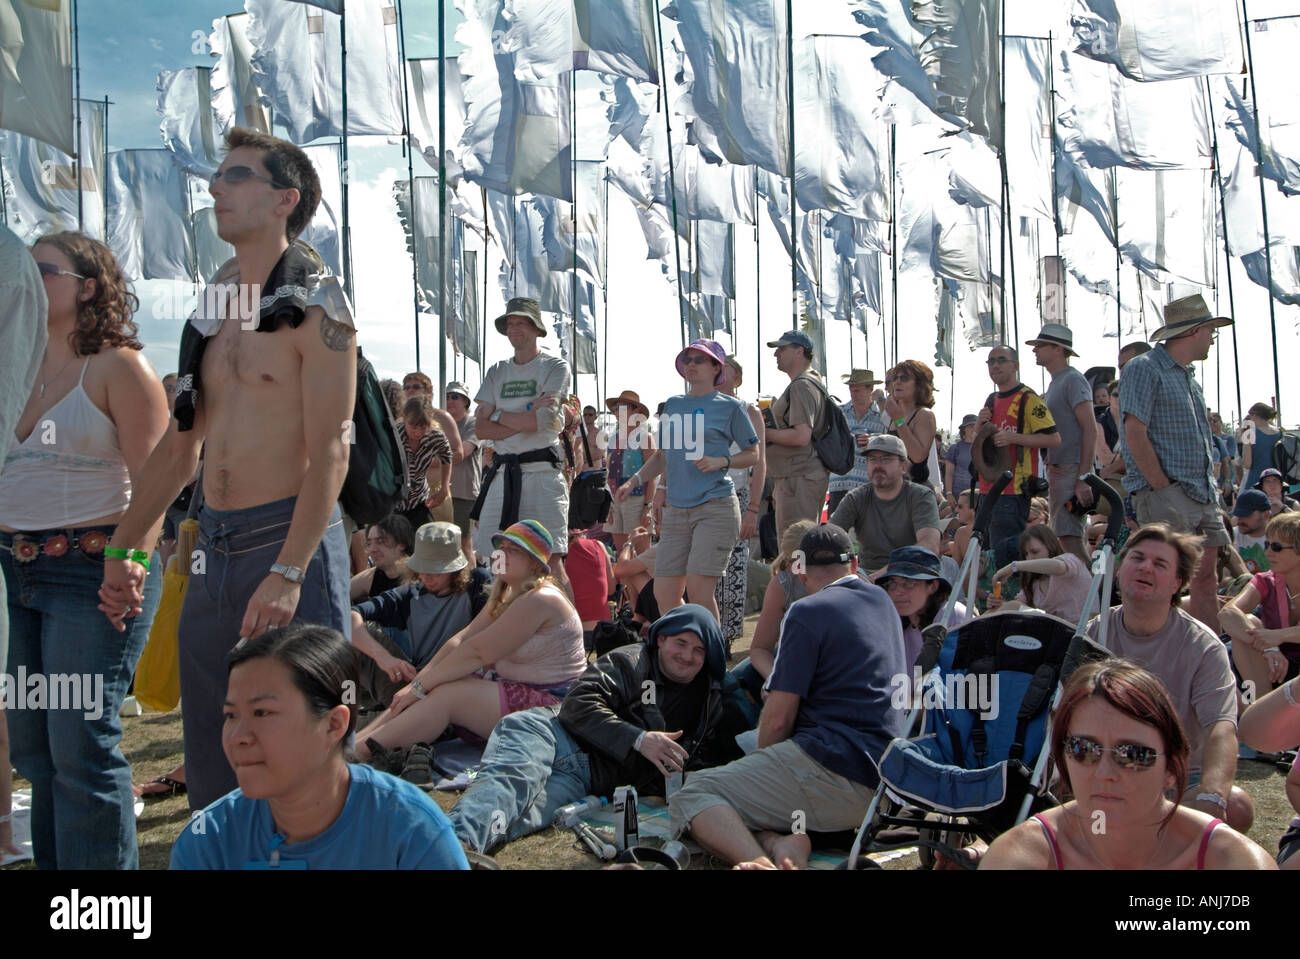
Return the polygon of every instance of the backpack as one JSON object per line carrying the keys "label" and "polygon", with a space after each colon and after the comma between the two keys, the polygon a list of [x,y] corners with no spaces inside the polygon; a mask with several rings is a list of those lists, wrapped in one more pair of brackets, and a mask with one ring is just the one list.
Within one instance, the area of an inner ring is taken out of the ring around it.
{"label": "backpack", "polygon": [[[569,493],[569,506],[568,525],[570,529],[588,529],[605,522],[612,504],[612,495],[608,488],[606,469],[587,469],[574,478]],[[591,452],[585,428],[579,423],[588,464],[592,462]]]}
{"label": "backpack", "polygon": [[402,504],[408,492],[406,453],[394,427],[386,400],[373,367],[358,348],[356,389],[348,470],[339,497],[342,508],[359,527],[378,522]]}
{"label": "backpack", "polygon": [[821,391],[823,398],[822,425],[820,429],[814,429],[812,435],[812,445],[820,461],[832,474],[845,474],[850,472],[855,464],[857,452],[856,443],[844,413],[837,402],[831,397],[823,384],[813,377],[805,377]]}
{"label": "backpack", "polygon": [[1283,431],[1279,437],[1273,449],[1273,459],[1274,465],[1282,474],[1285,489],[1300,483],[1300,433]]}

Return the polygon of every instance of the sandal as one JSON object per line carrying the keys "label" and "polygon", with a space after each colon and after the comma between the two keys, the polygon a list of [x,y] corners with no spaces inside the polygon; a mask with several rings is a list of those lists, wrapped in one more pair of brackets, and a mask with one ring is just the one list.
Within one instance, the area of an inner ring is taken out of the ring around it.
{"label": "sandal", "polygon": [[430,786],[433,782],[433,745],[425,743],[418,743],[411,746],[407,755],[405,764],[400,773],[400,778],[418,786]]}
{"label": "sandal", "polygon": [[[139,798],[148,800],[155,799],[164,799],[187,794],[187,783],[164,775],[150,780],[142,786]],[[149,791],[148,786],[160,785],[166,788]]]}
{"label": "sandal", "polygon": [[381,771],[396,775],[402,771],[406,757],[406,751],[400,748],[389,749],[380,744],[372,738],[368,738],[363,742],[370,754],[369,765]]}

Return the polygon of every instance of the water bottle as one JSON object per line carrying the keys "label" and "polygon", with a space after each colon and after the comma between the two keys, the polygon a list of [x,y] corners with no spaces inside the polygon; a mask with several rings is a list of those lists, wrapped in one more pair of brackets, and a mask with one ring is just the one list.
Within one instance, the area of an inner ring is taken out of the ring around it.
{"label": "water bottle", "polygon": [[571,828],[579,822],[587,815],[598,810],[607,805],[608,800],[602,797],[588,795],[581,800],[564,806],[557,810],[555,815],[554,824],[560,828]]}

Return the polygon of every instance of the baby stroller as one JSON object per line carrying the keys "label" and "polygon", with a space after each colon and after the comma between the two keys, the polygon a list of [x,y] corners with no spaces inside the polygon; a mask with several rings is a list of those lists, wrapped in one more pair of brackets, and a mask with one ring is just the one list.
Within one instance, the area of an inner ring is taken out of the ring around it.
{"label": "baby stroller", "polygon": [[[1012,477],[1008,472],[1000,478],[981,505],[957,583],[937,623],[927,628],[916,666],[908,726],[912,737],[893,739],[878,762],[880,781],[844,868],[876,864],[859,854],[915,845],[942,852],[970,869],[975,865],[955,851],[959,836],[976,836],[989,842],[1038,810],[1059,804],[1051,792],[1051,710],[1059,699],[1063,684],[1076,666],[1106,656],[1104,633],[1096,644],[1082,634],[1086,625],[1110,594],[1113,571],[1113,545],[1124,515],[1115,490],[1094,475],[1087,480],[1096,497],[1111,501],[1110,522],[1094,559],[1090,597],[1076,625],[1039,611],[1011,611],[982,616],[952,631],[948,627],[960,594],[974,595],[982,540],[995,499]],[[926,816],[919,841],[885,842],[883,830],[919,825],[916,815],[901,816],[903,809]]]}

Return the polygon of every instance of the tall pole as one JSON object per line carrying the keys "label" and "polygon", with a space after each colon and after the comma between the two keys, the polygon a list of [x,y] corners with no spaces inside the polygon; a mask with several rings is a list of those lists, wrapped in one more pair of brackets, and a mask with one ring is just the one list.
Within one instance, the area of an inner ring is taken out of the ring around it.
{"label": "tall pole", "polygon": [[487,304],[488,284],[488,251],[491,234],[490,226],[491,218],[488,207],[487,194],[486,188],[481,188],[482,206],[485,212],[484,225],[483,259],[481,269],[483,282],[482,305],[481,311],[482,317],[482,334],[480,338],[480,359],[479,364],[480,378],[485,374],[487,367],[488,308]]}
{"label": "tall pole", "polygon": [[573,394],[578,395],[578,376],[577,335],[576,322],[578,310],[577,287],[577,264],[578,208],[576,140],[576,69],[570,72],[570,179],[572,231],[572,255],[570,267],[571,279],[570,353],[572,361],[571,367]]}
{"label": "tall pole", "polygon": [[[664,113],[669,169],[669,188],[672,212],[675,267],[674,287],[677,295],[682,349],[687,346],[687,323],[681,288],[681,259],[676,196],[675,163],[673,151],[670,114],[671,110],[664,96]],[[654,14],[654,26],[658,49],[661,83],[665,82],[666,72],[662,33],[657,8]]]}
{"label": "tall pole", "polygon": [[109,219],[108,198],[106,186],[108,174],[109,130],[108,124],[109,108],[109,99],[107,94],[104,98],[103,117],[103,154],[102,158],[103,166],[103,181],[96,184],[101,194],[103,214],[103,233],[106,244],[108,240],[108,225]]}
{"label": "tall pole", "polygon": [[[1225,195],[1222,172],[1222,165],[1218,149],[1217,126],[1214,116],[1213,100],[1210,94],[1210,82],[1207,76],[1205,82],[1207,101],[1210,113],[1214,167],[1214,177],[1216,181],[1219,201],[1219,214],[1224,243],[1225,265],[1225,273],[1229,304],[1229,314],[1235,318],[1235,309],[1230,252],[1228,243]],[[1237,330],[1235,322],[1231,327],[1236,405],[1236,416],[1240,418],[1242,409]]]}
{"label": "tall pole", "polygon": [[1115,292],[1117,308],[1116,318],[1117,344],[1121,346],[1123,337],[1122,324],[1121,256],[1120,249],[1118,180],[1117,171],[1113,167],[1110,172],[1112,183],[1112,210],[1114,225],[1115,264],[1116,283]]}
{"label": "tall pole", "polygon": [[356,308],[351,265],[349,189],[350,170],[348,159],[348,119],[347,96],[348,92],[346,32],[346,5],[345,0],[340,5],[341,83],[341,97],[342,119],[340,145],[340,154],[343,174],[341,179],[343,234],[341,238],[343,277],[346,292]]}
{"label": "tall pole", "polygon": [[403,91],[404,148],[406,155],[408,174],[408,195],[411,220],[412,252],[413,314],[415,355],[415,369],[420,370],[419,288],[418,265],[419,256],[418,245],[419,232],[416,227],[416,202],[413,172],[413,159],[411,149],[409,86],[407,79],[408,63],[406,57],[402,0],[397,0],[399,53]]}
{"label": "tall pole", "polygon": [[[999,85],[1000,133],[994,146],[998,149],[1001,179],[1000,214],[1000,296],[1004,317],[1006,312],[1007,288],[1007,256],[1012,240],[1007,231],[1009,216],[1009,192],[1005,151],[1005,68],[1006,0],[1000,2],[999,53],[998,81]],[[1017,348],[1019,346],[1018,321],[1014,322]],[[1012,289],[1012,314],[1015,321],[1014,283]]]}
{"label": "tall pole", "polygon": [[604,392],[601,396],[608,396],[608,354],[609,340],[608,307],[609,267],[608,244],[608,203],[609,191],[608,168],[606,166],[603,181],[604,186],[603,197],[603,225],[602,236],[603,240],[604,280],[602,287],[603,309],[603,354],[600,368],[604,375]]}
{"label": "tall pole", "polygon": [[[898,297],[898,245],[896,195],[896,124],[891,123],[889,143],[890,169],[890,224],[891,246],[891,307],[893,319],[894,362],[897,363]],[[882,354],[882,362],[886,362],[885,358],[889,355],[887,351]],[[882,317],[882,340],[884,335],[884,325]]]}
{"label": "tall pole", "polygon": [[1278,411],[1280,423],[1281,399],[1276,327],[1275,300],[1273,288],[1271,246],[1266,197],[1266,187],[1262,169],[1262,130],[1259,120],[1260,116],[1259,103],[1255,80],[1252,45],[1250,37],[1251,23],[1247,13],[1247,0],[1242,0],[1243,27],[1246,40],[1247,60],[1252,103],[1254,107],[1256,130],[1255,142],[1256,146],[1255,156],[1261,204],[1261,220],[1263,234],[1269,309],[1270,329],[1275,387],[1275,407]]}
{"label": "tall pole", "polygon": [[789,210],[791,243],[792,312],[794,329],[800,328],[797,290],[798,288],[798,236],[796,228],[797,197],[796,190],[795,141],[795,119],[793,53],[793,23],[792,0],[786,0],[787,32],[786,42],[787,62],[787,114],[788,136],[788,159],[790,171],[790,206]]}
{"label": "tall pole", "polygon": [[446,383],[446,324],[447,306],[445,302],[446,286],[446,229],[447,225],[446,166],[445,160],[446,140],[446,80],[445,3],[438,2],[438,43],[439,49],[438,80],[439,102],[438,139],[439,235],[438,292],[439,396],[444,395]]}
{"label": "tall pole", "polygon": [[762,356],[763,344],[761,328],[761,256],[760,235],[761,217],[758,211],[759,196],[758,185],[758,167],[754,166],[755,225],[754,230],[755,254],[755,290],[756,294],[755,315],[756,319],[755,326],[756,357],[755,368],[757,372],[756,388],[758,396],[762,394]]}
{"label": "tall pole", "polygon": [[73,0],[72,8],[73,41],[75,86],[74,93],[75,127],[74,162],[74,170],[77,187],[77,204],[78,232],[84,232],[84,220],[82,186],[82,122],[80,88],[78,9],[77,0]]}

